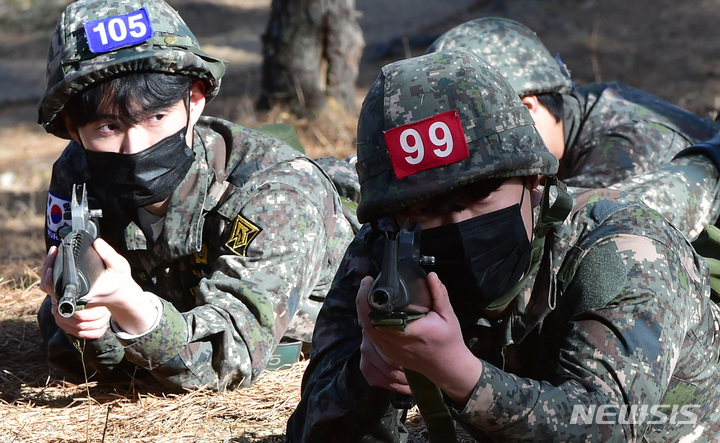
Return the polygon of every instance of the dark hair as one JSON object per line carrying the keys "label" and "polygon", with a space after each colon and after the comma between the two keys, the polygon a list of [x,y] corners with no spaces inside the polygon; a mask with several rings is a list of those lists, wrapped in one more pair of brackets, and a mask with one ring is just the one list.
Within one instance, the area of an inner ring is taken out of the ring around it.
{"label": "dark hair", "polygon": [[124,121],[135,124],[162,110],[166,109],[180,100],[187,100],[194,78],[186,75],[175,75],[151,72],[153,73],[135,73],[112,79],[87,89],[71,98],[64,110],[76,126],[81,127],[91,122],[97,118],[100,111],[114,115]]}
{"label": "dark hair", "polygon": [[541,104],[555,117],[556,122],[560,122],[563,118],[563,111],[564,107],[562,94],[557,92],[551,92],[547,93],[537,94],[536,96]]}

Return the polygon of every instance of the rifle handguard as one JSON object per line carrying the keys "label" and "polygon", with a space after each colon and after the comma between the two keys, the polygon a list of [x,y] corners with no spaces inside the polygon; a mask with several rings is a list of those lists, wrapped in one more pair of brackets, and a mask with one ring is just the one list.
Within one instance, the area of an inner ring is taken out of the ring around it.
{"label": "rifle handguard", "polygon": [[[67,318],[72,316],[78,308],[82,309],[87,301],[81,299],[87,294],[94,283],[106,267],[103,261],[93,246],[94,238],[86,231],[74,231],[64,238],[56,259],[56,263],[60,263],[53,272],[56,277],[55,290],[57,296],[62,295],[58,302],[58,311],[60,315]],[[72,259],[66,259],[68,255],[72,255]],[[69,279],[64,279],[67,274]]]}

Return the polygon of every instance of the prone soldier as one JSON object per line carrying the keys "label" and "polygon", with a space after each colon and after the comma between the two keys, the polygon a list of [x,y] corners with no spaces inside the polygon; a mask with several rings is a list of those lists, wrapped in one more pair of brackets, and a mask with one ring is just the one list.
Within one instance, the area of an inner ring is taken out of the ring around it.
{"label": "prone soldier", "polygon": [[[287,425],[287,441],[405,441],[404,412],[394,401],[396,394],[413,394],[405,370],[419,372],[436,385],[452,418],[478,440],[576,441],[590,436],[601,441],[679,441],[688,436],[706,441],[720,438],[720,367],[720,307],[711,301],[708,268],[683,235],[660,214],[632,195],[614,190],[565,187],[555,176],[559,160],[546,148],[529,113],[505,79],[481,58],[467,50],[445,50],[383,66],[365,99],[358,123],[358,172],[362,189],[358,217],[365,225],[349,247],[318,317],[309,363],[303,379],[301,400]],[[424,266],[431,299],[429,310],[401,331],[373,327],[368,295],[383,265],[384,231],[397,232],[404,223],[420,223],[420,255],[436,257],[433,264]]]}
{"label": "prone soldier", "polygon": [[[315,318],[353,230],[334,184],[316,163],[280,139],[221,119],[202,115],[206,103],[218,94],[226,62],[204,52],[178,12],[162,0],[80,0],[66,6],[49,44],[45,94],[38,106],[38,120],[49,133],[71,140],[53,167],[49,190],[46,241],[49,252],[42,271],[41,287],[49,294],[37,314],[50,362],[72,377],[81,378],[86,366],[93,380],[128,379],[149,374],[173,391],[205,387],[220,390],[249,386],[262,373],[280,341],[310,342]],[[58,209],[67,207],[74,183],[86,183],[90,207],[104,212],[99,224],[102,235],[93,244],[106,267],[86,296],[86,307],[68,318],[59,314],[55,298],[53,268],[63,220]]]}

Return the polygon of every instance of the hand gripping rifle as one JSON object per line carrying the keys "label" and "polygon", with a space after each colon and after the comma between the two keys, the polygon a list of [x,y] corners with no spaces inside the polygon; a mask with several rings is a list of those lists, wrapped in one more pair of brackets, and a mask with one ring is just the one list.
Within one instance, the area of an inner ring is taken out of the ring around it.
{"label": "hand gripping rifle", "polygon": [[[368,301],[372,309],[369,315],[374,328],[404,331],[413,320],[423,317],[426,309],[431,307],[430,293],[426,281],[426,274],[420,265],[434,265],[435,259],[431,256],[421,256],[419,252],[420,226],[415,222],[411,225],[406,221],[398,233],[385,232],[385,247],[381,271],[370,290]],[[392,404],[399,409],[407,409],[416,403],[426,424],[431,442],[457,442],[453,418],[443,400],[442,393],[436,385],[420,372],[404,369],[405,376],[413,394],[412,399],[402,396],[396,396]]]}
{"label": "hand gripping rifle", "polygon": [[58,299],[58,313],[62,316],[67,318],[72,316],[76,310],[83,308],[86,303],[82,298],[87,294],[99,276],[105,269],[104,263],[93,246],[93,242],[99,233],[96,219],[102,217],[102,210],[89,210],[85,185],[73,185],[71,201],[71,225],[63,227],[59,232],[61,239],[54,265],[53,273],[55,294]]}

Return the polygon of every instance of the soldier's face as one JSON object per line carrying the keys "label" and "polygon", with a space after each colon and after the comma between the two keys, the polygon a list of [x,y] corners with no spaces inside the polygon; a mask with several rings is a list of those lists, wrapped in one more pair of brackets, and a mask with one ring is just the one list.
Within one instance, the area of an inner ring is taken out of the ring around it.
{"label": "soldier's face", "polygon": [[522,202],[521,211],[528,238],[532,238],[532,199],[527,193],[538,186],[537,178],[524,181],[518,177],[514,177],[502,182],[499,187],[480,197],[474,196],[461,192],[451,192],[438,197],[423,201],[412,205],[396,217],[401,225],[406,218],[420,223],[422,229],[428,229],[444,225],[458,223],[482,215],[503,209]]}
{"label": "soldier's face", "polygon": [[99,113],[99,118],[78,129],[80,139],[84,147],[90,151],[132,154],[141,152],[184,127],[187,121],[187,116],[184,101],[179,101],[170,107],[135,124],[130,124],[119,119],[115,115]]}
{"label": "soldier's face", "polygon": [[562,120],[557,121],[554,116],[538,99],[536,95],[531,95],[522,97],[522,101],[528,109],[535,123],[536,129],[542,138],[550,152],[558,159],[562,161],[565,151],[564,125]]}
{"label": "soldier's face", "polygon": [[81,127],[74,127],[71,123],[67,125],[68,131],[75,140],[79,142],[87,149],[92,151],[131,154],[141,152],[145,150],[188,125],[186,138],[189,146],[192,146],[192,128],[204,110],[205,98],[204,84],[198,80],[191,88],[190,97],[190,110],[186,108],[185,101],[180,100],[159,112],[142,119],[137,123],[127,122],[110,112],[104,114],[101,109],[95,118],[87,124]]}

